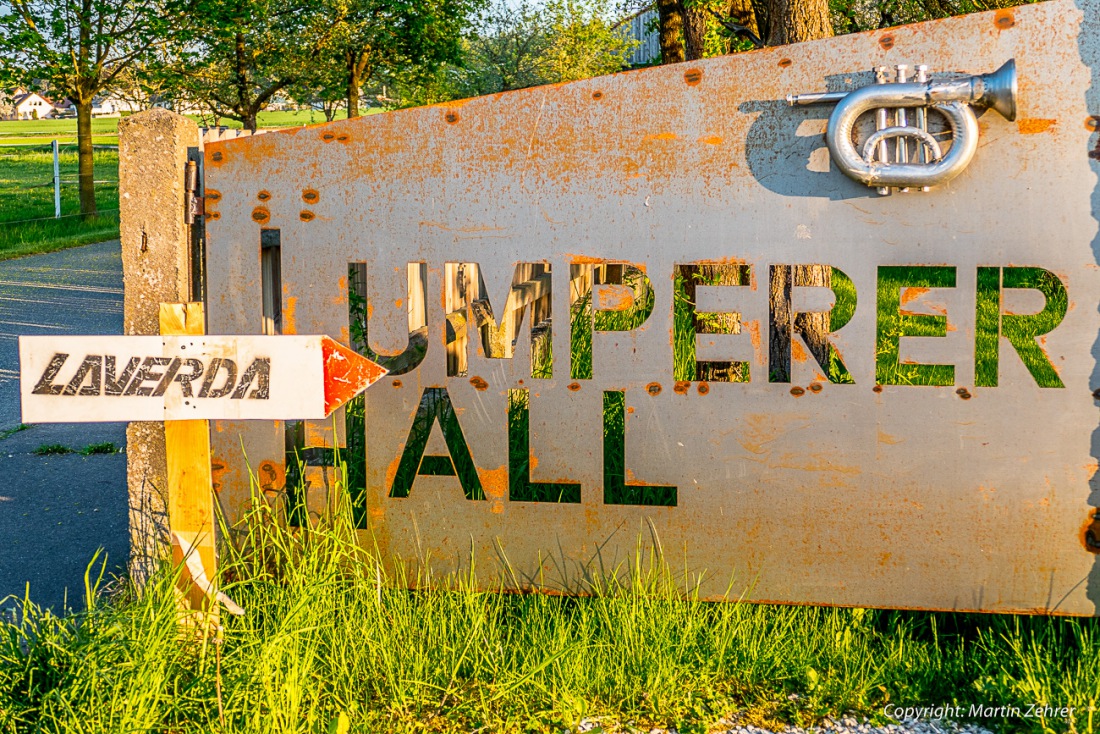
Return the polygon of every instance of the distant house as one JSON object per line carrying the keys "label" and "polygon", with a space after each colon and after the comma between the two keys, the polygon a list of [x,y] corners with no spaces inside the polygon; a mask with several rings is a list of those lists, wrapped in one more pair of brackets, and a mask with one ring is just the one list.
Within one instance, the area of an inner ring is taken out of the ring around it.
{"label": "distant house", "polygon": [[54,103],[55,117],[76,117],[76,107],[74,102],[68,98],[65,98],[60,101]]}
{"label": "distant house", "polygon": [[11,119],[22,120],[55,118],[56,114],[54,103],[37,93],[29,92],[17,96],[13,101],[13,111]]}

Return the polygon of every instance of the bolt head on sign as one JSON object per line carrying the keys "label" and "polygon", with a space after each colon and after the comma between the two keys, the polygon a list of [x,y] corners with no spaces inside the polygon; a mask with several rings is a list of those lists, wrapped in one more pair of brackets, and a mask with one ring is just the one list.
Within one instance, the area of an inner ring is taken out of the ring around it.
{"label": "bolt head on sign", "polygon": [[386,374],[385,369],[326,336],[24,336],[19,339],[21,378],[22,420],[27,423],[188,420],[192,419],[322,419]]}

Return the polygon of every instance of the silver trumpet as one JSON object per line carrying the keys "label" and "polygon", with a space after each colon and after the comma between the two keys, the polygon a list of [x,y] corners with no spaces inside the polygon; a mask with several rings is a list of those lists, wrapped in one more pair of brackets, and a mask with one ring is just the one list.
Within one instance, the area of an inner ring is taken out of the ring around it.
{"label": "silver trumpet", "polygon": [[[1011,122],[1016,116],[1017,73],[1014,60],[1009,60],[993,73],[940,81],[926,81],[925,66],[918,67],[917,81],[906,82],[906,66],[898,65],[896,82],[884,82],[886,72],[881,67],[875,70],[877,83],[851,92],[815,93],[786,96],[789,105],[837,104],[828,121],[826,141],[833,161],[847,176],[868,186],[877,187],[880,193],[888,194],[891,187],[922,190],[951,181],[969,165],[977,150],[979,134],[976,116],[972,108],[993,109]],[[946,118],[952,130],[952,144],[945,155],[939,143],[927,130],[927,108],[935,109]],[[876,130],[864,141],[861,152],[853,142],[853,131],[859,116],[872,110],[876,111]],[[909,160],[908,139],[915,139],[917,147],[916,163]],[[895,160],[890,161],[886,140],[897,139]],[[917,108],[916,125],[907,124],[907,108]],[[888,110],[893,110],[894,125],[888,124]]]}

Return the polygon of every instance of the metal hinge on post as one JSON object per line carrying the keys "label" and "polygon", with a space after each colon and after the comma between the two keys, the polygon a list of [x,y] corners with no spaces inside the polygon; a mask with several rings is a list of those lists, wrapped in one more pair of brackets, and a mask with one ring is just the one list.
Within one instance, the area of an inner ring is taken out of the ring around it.
{"label": "metal hinge on post", "polygon": [[185,223],[190,225],[195,223],[196,218],[204,216],[204,198],[199,194],[198,181],[198,167],[196,161],[191,160],[186,163],[185,184],[185,191],[187,204],[185,214]]}

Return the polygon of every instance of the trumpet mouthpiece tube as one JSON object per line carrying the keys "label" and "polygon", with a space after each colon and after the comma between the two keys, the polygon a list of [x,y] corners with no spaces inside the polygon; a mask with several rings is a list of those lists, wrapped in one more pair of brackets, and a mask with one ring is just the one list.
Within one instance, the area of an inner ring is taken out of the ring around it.
{"label": "trumpet mouthpiece tube", "polygon": [[836,104],[849,94],[849,92],[812,92],[814,93],[792,94],[786,95],[786,100],[789,106],[804,106],[820,104]]}

